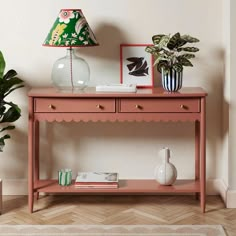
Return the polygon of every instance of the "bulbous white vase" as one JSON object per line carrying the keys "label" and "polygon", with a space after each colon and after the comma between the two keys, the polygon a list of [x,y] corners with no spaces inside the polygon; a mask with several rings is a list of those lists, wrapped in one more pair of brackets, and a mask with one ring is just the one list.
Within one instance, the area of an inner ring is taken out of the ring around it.
{"label": "bulbous white vase", "polygon": [[162,161],[161,165],[156,167],[155,169],[155,173],[154,173],[156,181],[161,185],[171,185],[176,181],[177,175],[177,171],[175,167],[172,163],[169,162],[170,156],[170,149],[168,148],[164,148],[165,155],[163,156],[162,157]]}

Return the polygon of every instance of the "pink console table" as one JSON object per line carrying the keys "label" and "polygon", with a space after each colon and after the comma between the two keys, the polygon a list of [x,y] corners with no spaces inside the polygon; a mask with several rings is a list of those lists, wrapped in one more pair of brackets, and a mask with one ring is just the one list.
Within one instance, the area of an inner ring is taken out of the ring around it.
{"label": "pink console table", "polygon": [[[34,197],[38,197],[39,192],[52,193],[85,193],[134,194],[180,193],[195,193],[197,197],[200,195],[200,203],[202,212],[205,212],[205,151],[206,147],[205,130],[205,104],[206,92],[200,88],[183,88],[179,92],[169,93],[160,88],[148,89],[140,89],[135,93],[108,93],[96,92],[94,88],[88,88],[84,91],[68,92],[60,92],[53,88],[34,88],[29,93],[29,123],[28,182],[28,203],[30,212],[33,212]],[[104,121],[144,121],[163,121],[167,122],[172,121],[178,121],[185,122],[190,121],[195,123],[195,179],[185,180],[178,180],[171,186],[160,186],[154,179],[146,180],[120,180],[118,189],[77,189],[72,185],[66,188],[59,186],[56,180],[49,179],[45,180],[40,179],[39,172],[39,125],[40,121],[58,122],[63,121],[73,121],[91,121],[95,122]]]}

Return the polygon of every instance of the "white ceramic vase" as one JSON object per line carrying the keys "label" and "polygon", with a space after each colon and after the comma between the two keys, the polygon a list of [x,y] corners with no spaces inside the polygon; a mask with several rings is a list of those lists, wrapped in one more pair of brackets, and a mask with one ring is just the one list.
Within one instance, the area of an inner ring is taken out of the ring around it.
{"label": "white ceramic vase", "polygon": [[164,155],[162,157],[162,161],[161,165],[157,166],[155,169],[155,173],[154,173],[156,181],[161,185],[171,185],[176,181],[177,175],[177,171],[175,167],[172,163],[169,162],[170,156],[170,149],[168,148],[164,148],[163,151],[164,151]]}

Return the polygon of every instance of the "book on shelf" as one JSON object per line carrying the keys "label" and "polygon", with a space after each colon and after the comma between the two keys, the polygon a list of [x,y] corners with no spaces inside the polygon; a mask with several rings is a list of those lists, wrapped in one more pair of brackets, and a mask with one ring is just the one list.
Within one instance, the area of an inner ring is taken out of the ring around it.
{"label": "book on shelf", "polygon": [[75,183],[75,187],[80,188],[118,188],[118,173],[110,172],[79,172],[76,178]]}
{"label": "book on shelf", "polygon": [[105,184],[95,184],[97,185],[89,184],[83,185],[79,184],[75,184],[75,188],[84,189],[94,188],[93,189],[95,188],[100,189],[116,189],[118,188],[118,184],[109,185]]}

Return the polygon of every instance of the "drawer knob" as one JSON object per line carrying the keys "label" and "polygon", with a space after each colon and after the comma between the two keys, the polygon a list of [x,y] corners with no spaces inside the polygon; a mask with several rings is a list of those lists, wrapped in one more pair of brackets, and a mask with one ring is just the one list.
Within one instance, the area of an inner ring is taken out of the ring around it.
{"label": "drawer knob", "polygon": [[49,107],[47,108],[54,110],[57,108],[53,105],[51,104],[47,106]]}
{"label": "drawer knob", "polygon": [[189,108],[185,105],[181,104],[180,107],[182,109],[187,110]]}
{"label": "drawer knob", "polygon": [[96,108],[101,109],[103,109],[103,106],[99,104],[98,105],[97,103]]}
{"label": "drawer knob", "polygon": [[141,111],[142,107],[142,106],[137,104],[135,106],[136,109],[140,109]]}

